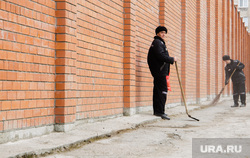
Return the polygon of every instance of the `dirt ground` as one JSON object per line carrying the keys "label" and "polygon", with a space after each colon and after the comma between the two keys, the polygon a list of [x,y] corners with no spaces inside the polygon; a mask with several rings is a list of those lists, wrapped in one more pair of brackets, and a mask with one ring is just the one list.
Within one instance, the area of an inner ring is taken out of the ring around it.
{"label": "dirt ground", "polygon": [[170,121],[165,120],[161,120],[151,124],[147,124],[135,130],[130,131],[113,136],[107,139],[103,139],[81,147],[81,148],[70,151],[48,156],[51,158],[69,158],[73,157],[90,158],[131,158],[153,158],[157,157],[164,158],[192,158],[192,138],[250,138],[250,105],[243,107],[231,108],[232,100],[228,101],[225,101],[214,106],[205,108],[191,112],[191,116],[198,118],[200,121],[195,121],[191,119],[184,114],[172,116]]}

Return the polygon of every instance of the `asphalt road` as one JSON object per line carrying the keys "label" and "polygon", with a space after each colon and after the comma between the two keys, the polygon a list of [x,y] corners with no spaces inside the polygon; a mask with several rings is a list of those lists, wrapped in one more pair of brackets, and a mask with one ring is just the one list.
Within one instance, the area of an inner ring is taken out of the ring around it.
{"label": "asphalt road", "polygon": [[157,157],[164,158],[192,158],[192,138],[250,138],[250,108],[249,99],[247,107],[231,108],[232,100],[230,101],[225,101],[214,106],[204,108],[191,112],[190,115],[201,120],[198,122],[191,119],[184,114],[181,114],[176,116],[172,116],[170,121],[166,120],[161,120],[153,123],[147,124],[134,130],[129,131],[104,139],[99,140],[70,151],[48,156],[50,158],[93,158],[153,158]]}

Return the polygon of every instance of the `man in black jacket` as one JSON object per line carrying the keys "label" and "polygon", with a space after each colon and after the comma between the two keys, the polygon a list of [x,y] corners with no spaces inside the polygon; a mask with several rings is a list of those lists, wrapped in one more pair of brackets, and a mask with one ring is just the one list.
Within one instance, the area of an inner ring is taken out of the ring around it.
{"label": "man in black jacket", "polygon": [[163,26],[158,26],[155,31],[156,34],[149,50],[147,60],[149,67],[151,73],[154,79],[153,98],[153,107],[154,115],[159,116],[163,119],[170,119],[165,112],[165,103],[166,103],[168,88],[167,90],[166,76],[169,75],[170,68],[170,64],[173,64],[176,59],[177,58],[171,57],[170,57],[164,41],[165,34],[167,34],[167,29]]}
{"label": "man in black jacket", "polygon": [[223,61],[225,61],[227,65],[225,67],[225,72],[226,76],[225,80],[225,84],[226,86],[229,82],[229,78],[235,69],[235,71],[233,75],[232,75],[231,79],[233,83],[233,93],[234,105],[230,107],[237,107],[239,106],[238,102],[239,98],[240,95],[241,103],[241,107],[245,107],[246,105],[246,100],[245,85],[245,81],[246,79],[244,74],[242,70],[243,70],[244,66],[245,68],[244,64],[237,60],[234,60],[230,59],[230,56],[226,55],[223,56]]}

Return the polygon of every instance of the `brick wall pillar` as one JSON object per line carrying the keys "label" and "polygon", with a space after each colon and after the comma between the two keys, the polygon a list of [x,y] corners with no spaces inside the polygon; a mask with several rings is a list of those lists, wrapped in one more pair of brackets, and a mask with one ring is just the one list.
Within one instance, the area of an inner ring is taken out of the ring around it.
{"label": "brick wall pillar", "polygon": [[56,76],[55,81],[56,85],[55,100],[55,131],[68,131],[74,127],[74,123],[76,119],[76,90],[77,86],[76,81],[76,59],[77,55],[76,48],[76,0],[56,0],[56,4],[57,8],[56,13],[57,22],[56,33]]}
{"label": "brick wall pillar", "polygon": [[241,23],[240,18],[240,14],[238,11],[238,59],[241,60],[242,59],[241,56],[241,37],[242,39],[241,34]]}
{"label": "brick wall pillar", "polygon": [[221,61],[217,58],[219,58],[219,53],[222,53],[220,52],[219,51],[219,29],[218,25],[219,27],[219,22],[220,20],[218,16],[219,12],[219,5],[218,7],[219,3],[218,0],[216,0],[215,3],[215,94],[218,94],[219,93],[219,89],[218,88],[220,83],[219,82],[219,63],[217,62]]}
{"label": "brick wall pillar", "polygon": [[243,59],[243,46],[242,48],[243,44],[243,38],[244,40],[243,33],[243,19],[241,18],[239,18],[240,28],[240,32],[239,30],[240,34],[240,48],[239,48],[241,56],[240,54],[240,57],[242,61]]}
{"label": "brick wall pillar", "polygon": [[197,27],[196,32],[196,102],[199,103],[200,103],[201,94],[200,96],[201,91],[200,88],[201,90],[201,86],[200,83],[201,85],[200,78],[201,74],[200,61],[201,59],[200,58],[201,54],[200,56],[201,50],[200,46],[201,44],[201,4],[200,0],[196,0],[196,13],[197,11],[196,18],[196,23]]}
{"label": "brick wall pillar", "polygon": [[231,51],[232,55],[231,53],[231,58],[233,58],[234,60],[235,54],[235,44],[234,46],[235,42],[235,12],[234,5],[234,1],[230,2],[232,3],[231,6],[232,21],[231,26],[232,24],[232,28],[231,37],[232,35],[231,39],[232,37],[231,41],[232,49],[231,47],[232,50]]}
{"label": "brick wall pillar", "polygon": [[[235,16],[236,18],[235,13],[235,11],[234,0],[232,0],[231,3],[231,49],[230,53],[232,53],[228,55],[230,55],[230,58],[235,59]],[[229,82],[228,88],[229,86],[229,93],[227,94],[232,94],[233,92],[231,86],[232,88],[232,82]]]}
{"label": "brick wall pillar", "polygon": [[[223,57],[226,53],[227,54],[228,51],[226,45],[227,47],[227,43],[226,39],[228,38],[227,33],[228,28],[226,24],[227,24],[228,18],[227,14],[226,13],[227,8],[226,5],[226,1],[222,0],[222,55]],[[223,60],[221,59],[223,63],[222,64],[222,83],[219,83],[224,86],[225,77],[224,64]],[[224,96],[226,94],[226,90],[224,90],[223,92]]]}
{"label": "brick wall pillar", "polygon": [[[227,21],[227,50],[226,54],[230,55],[231,50],[231,46],[230,48],[231,44],[230,45],[231,38],[231,33],[230,35],[231,29],[231,24],[230,26],[231,18],[232,18],[231,15],[232,15],[231,12],[230,1],[227,1],[227,18],[228,16]],[[225,87],[227,88],[227,95],[230,94],[230,86]]]}
{"label": "brick wall pillar", "polygon": [[159,22],[161,26],[166,26],[166,14],[165,13],[167,8],[165,6],[166,1],[165,3],[166,0],[159,0]]}
{"label": "brick wall pillar", "polygon": [[240,21],[241,21],[241,32],[240,30],[241,34],[241,49],[240,47],[241,53],[241,57],[243,61],[244,59],[244,53],[243,48],[244,42],[243,44],[244,38],[244,30],[243,32],[244,28],[243,26],[244,26],[242,17]]}
{"label": "brick wall pillar", "polygon": [[187,14],[185,13],[187,12],[186,9],[186,0],[181,0],[181,79],[184,93],[186,96],[186,72],[185,74],[186,70],[186,40],[187,42],[186,38],[187,34],[186,36],[186,21],[187,23],[186,18]]}
{"label": "brick wall pillar", "polygon": [[135,58],[136,54],[136,41],[135,35],[136,37],[136,31],[135,10],[136,0],[124,0],[124,62],[123,60],[124,68],[124,95],[123,93],[124,99],[124,115],[132,115],[136,113],[135,94],[136,87],[135,86],[135,68],[136,62]]}
{"label": "brick wall pillar", "polygon": [[[207,65],[209,65],[211,64],[210,61],[211,48],[210,47],[210,40],[211,42],[210,38],[211,34],[210,36],[210,15],[211,17],[210,12],[210,0],[207,0]],[[211,88],[210,84],[211,84],[210,66],[208,66],[207,69],[207,93],[208,99],[212,96],[210,96],[211,94],[211,90],[210,86]]]}
{"label": "brick wall pillar", "polygon": [[[247,40],[246,45],[246,50],[245,54],[247,54],[247,61],[248,61],[250,61],[250,51],[249,46],[250,48],[249,44],[250,40],[250,33],[247,33],[247,30],[246,33],[247,34],[246,37],[246,42]],[[246,82],[247,80],[247,89],[249,89],[250,87],[250,71],[249,70],[245,70],[248,72],[246,72],[247,74],[246,78],[247,78]],[[249,62],[247,62],[247,63],[246,67],[250,67],[248,66],[250,65]]]}
{"label": "brick wall pillar", "polygon": [[[244,40],[244,48],[243,46],[244,52],[244,58],[246,62],[245,63],[245,67],[249,67],[249,63],[247,62],[249,62],[249,58],[248,45],[248,34],[246,30],[246,28],[244,28],[244,37],[245,35]],[[246,70],[243,70],[246,75],[246,79],[247,77],[248,79],[246,81],[246,89],[250,89],[249,88],[249,81],[250,79],[248,77],[249,77],[249,70],[245,69]],[[249,90],[245,90],[247,91]]]}
{"label": "brick wall pillar", "polygon": [[243,31],[243,21],[241,17],[240,20],[240,48],[241,60],[243,60],[244,59],[243,54],[243,38],[244,40]]}
{"label": "brick wall pillar", "polygon": [[234,8],[235,10],[235,58],[233,59],[239,59],[238,43],[239,39],[238,36],[239,38],[239,28],[238,25],[239,27],[238,21],[239,23],[238,18],[239,18],[238,15],[239,15],[237,10],[237,6],[236,4]]}

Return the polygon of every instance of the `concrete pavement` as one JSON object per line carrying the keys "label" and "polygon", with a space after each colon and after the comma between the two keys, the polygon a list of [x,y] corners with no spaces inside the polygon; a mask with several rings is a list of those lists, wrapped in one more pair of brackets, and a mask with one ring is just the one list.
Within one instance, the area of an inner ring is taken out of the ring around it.
{"label": "concrete pavement", "polygon": [[[87,144],[100,139],[110,137],[119,133],[138,128],[138,127],[148,123],[152,123],[162,119],[152,115],[152,111],[148,111],[143,113],[130,116],[125,116],[109,119],[97,121],[98,122],[87,123],[77,126],[74,130],[67,132],[55,132],[45,135],[38,137],[11,142],[0,144],[0,148],[1,158],[14,157],[33,157],[42,156],[50,154],[64,151],[79,147],[85,144]],[[178,106],[167,109],[167,113],[168,113],[170,117],[176,115],[181,114],[186,112],[184,106]],[[204,102],[199,105],[188,106],[189,112],[196,110],[210,103],[211,102]],[[227,100],[232,99],[232,97],[224,97],[219,101]],[[187,116],[187,119],[192,119]]]}

